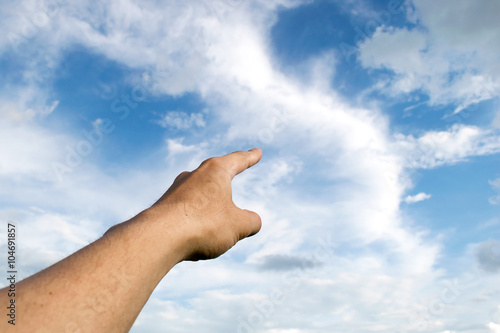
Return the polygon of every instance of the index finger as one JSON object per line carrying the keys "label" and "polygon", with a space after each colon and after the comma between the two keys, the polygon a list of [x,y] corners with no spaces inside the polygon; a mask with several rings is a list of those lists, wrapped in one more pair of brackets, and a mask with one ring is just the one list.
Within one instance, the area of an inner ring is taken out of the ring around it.
{"label": "index finger", "polygon": [[251,167],[259,162],[262,156],[262,150],[258,148],[254,148],[248,151],[237,151],[227,155],[225,155],[220,158],[222,162],[225,166],[232,179],[238,174]]}

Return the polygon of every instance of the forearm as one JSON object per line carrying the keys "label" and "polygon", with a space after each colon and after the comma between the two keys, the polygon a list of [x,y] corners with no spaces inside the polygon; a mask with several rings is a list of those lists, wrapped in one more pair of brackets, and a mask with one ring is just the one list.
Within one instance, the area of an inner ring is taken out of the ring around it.
{"label": "forearm", "polygon": [[[167,213],[160,219],[149,209],[134,218],[107,232],[103,237],[54,265],[18,283],[18,320],[16,327],[19,332],[37,332],[37,329],[43,328],[42,332],[128,332],[134,321],[156,286],[168,271],[184,257],[183,245],[175,227],[176,215]],[[0,331],[5,331],[10,327],[4,319],[0,325]],[[7,294],[2,290],[2,304],[6,304]]]}

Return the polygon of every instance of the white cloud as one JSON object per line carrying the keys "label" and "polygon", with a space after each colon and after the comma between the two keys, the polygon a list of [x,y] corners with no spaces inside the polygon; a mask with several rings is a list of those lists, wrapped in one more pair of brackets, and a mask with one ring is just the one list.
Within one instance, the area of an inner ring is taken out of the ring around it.
{"label": "white cloud", "polygon": [[478,226],[479,229],[483,229],[490,228],[499,224],[500,224],[500,219],[498,218],[493,218],[485,222]]}
{"label": "white cloud", "polygon": [[9,120],[4,118],[0,125],[0,148],[2,152],[2,157],[0,160],[0,176],[14,178],[18,181],[25,179],[34,179],[44,181],[51,181],[55,178],[51,166],[52,162],[63,158],[64,154],[64,148],[63,143],[69,139],[62,134],[55,134],[32,123],[21,123]]}
{"label": "white cloud", "polygon": [[429,131],[417,138],[400,134],[395,135],[395,149],[399,151],[405,166],[409,168],[432,168],[447,164],[453,164],[467,159],[468,157],[495,154],[500,152],[500,137],[496,131],[482,129],[474,126],[459,125],[455,124],[448,131]]}
{"label": "white cloud", "polygon": [[491,321],[488,325],[489,328],[492,333],[500,333],[500,306],[498,306],[490,313],[491,315]]}
{"label": "white cloud", "polygon": [[185,112],[175,111],[171,111],[163,115],[160,120],[156,121],[159,125],[165,128],[188,129],[194,126],[197,127],[204,127],[205,123],[204,118],[202,113],[193,113],[189,114]]}
{"label": "white cloud", "polygon": [[423,201],[431,198],[432,196],[429,194],[423,193],[419,193],[415,195],[410,195],[405,198],[404,201],[409,204],[411,204]]}
{"label": "white cloud", "polygon": [[384,28],[378,28],[372,38],[368,39],[360,46],[362,51],[359,58],[365,67],[386,68],[394,70],[397,74],[404,74],[409,73],[414,76],[427,71],[426,65],[423,61],[421,55],[425,50],[427,46],[426,37],[423,32],[415,30],[410,31],[406,29]]}
{"label": "white cloud", "polygon": [[500,11],[500,5],[497,1],[491,0],[482,0],[472,3],[465,0],[453,1],[455,0],[446,0],[441,3],[449,10],[442,14],[435,12],[436,4],[429,0],[415,1],[413,4],[416,8],[420,18],[427,27],[431,30],[435,37],[437,42],[446,43],[446,46],[452,47],[462,51],[469,52],[473,48],[481,51],[480,57],[491,56],[500,49],[499,44],[500,38],[497,33],[498,27],[494,13]]}
{"label": "white cloud", "polygon": [[[268,45],[269,29],[276,20],[275,8],[300,4],[292,1],[259,1],[229,7],[222,1],[222,10],[214,13],[213,2],[198,1],[194,3],[121,1],[95,4],[82,1],[64,8],[32,42],[41,51],[51,48],[49,58],[68,45],[76,43],[134,69],[153,69],[155,93],[177,95],[189,92],[198,93],[210,107],[214,120],[210,122],[182,114],[171,114],[166,126],[184,127],[203,124],[219,134],[200,143],[186,143],[180,138],[166,140],[164,153],[157,165],[107,176],[91,163],[80,166],[63,184],[42,186],[32,183],[16,188],[17,183],[5,180],[19,163],[5,164],[3,181],[17,204],[48,206],[55,212],[39,214],[31,219],[42,227],[53,217],[64,232],[52,235],[54,245],[61,239],[75,247],[93,237],[93,233],[79,234],[88,224],[86,214],[97,220],[98,230],[145,207],[161,194],[180,171],[194,169],[205,157],[249,144],[263,146],[265,156],[260,164],[239,177],[235,183],[234,200],[241,206],[257,210],[265,222],[261,234],[242,242],[217,261],[177,266],[163,281],[140,316],[132,332],[153,332],[167,329],[173,332],[210,331],[214,332],[235,331],[242,317],[245,321],[276,287],[288,294],[286,305],[277,305],[260,330],[267,333],[362,331],[368,325],[382,331],[392,331],[405,326],[418,309],[429,312],[429,302],[439,297],[443,273],[437,266],[441,246],[423,230],[415,230],[399,211],[399,203],[409,184],[404,179],[406,167],[427,168],[463,160],[470,156],[496,153],[499,149],[498,137],[494,132],[471,126],[455,126],[448,131],[423,133],[420,137],[392,136],[387,118],[381,111],[353,107],[325,84],[335,72],[323,69],[336,62],[332,53],[310,61],[312,84],[305,84],[276,70]],[[386,52],[365,60],[368,66],[396,68],[401,77],[395,91],[421,86],[419,79],[407,74],[416,68],[415,75],[432,72],[421,52],[424,39],[419,32],[380,31],[375,36],[390,46],[395,37],[407,47],[411,66]],[[311,258],[321,253],[321,267],[298,276],[266,275],[264,284],[258,266],[267,256]],[[443,331],[443,325],[459,328],[458,318],[470,311],[470,322],[476,323],[474,308],[464,300],[457,300],[447,308],[451,315],[426,319],[430,331]],[[60,140],[48,140],[38,158],[42,176]],[[444,101],[446,96],[431,85],[436,101]],[[36,163],[31,163],[25,173],[35,174]],[[484,284],[484,294],[493,289],[492,284]],[[55,213],[64,207],[72,214]],[[437,78],[427,82],[440,86]],[[280,151],[268,157],[266,151]],[[20,156],[33,156],[29,151]],[[388,173],[394,181],[387,182]]]}
{"label": "white cloud", "polygon": [[[456,104],[455,115],[474,103],[497,97],[500,90],[500,69],[498,59],[500,29],[491,13],[499,10],[499,3],[494,0],[484,0],[477,2],[446,0],[438,4],[432,1],[412,1],[416,18],[423,26],[411,29],[405,28],[379,27],[373,35],[360,44],[360,60],[363,66],[370,68],[385,68],[395,72],[395,77],[381,82],[376,88],[386,93],[403,97],[410,92],[420,90],[430,96],[429,105],[437,105]],[[447,8],[446,13],[441,13],[443,8]]]}
{"label": "white cloud", "polygon": [[492,124],[493,127],[499,129],[500,129],[500,111],[498,111],[494,120]]}
{"label": "white cloud", "polygon": [[183,144],[184,138],[180,138],[176,139],[166,139],[168,153],[168,157],[175,157],[175,155],[184,154],[195,154],[199,158],[200,154],[205,154],[208,143],[201,143],[197,145],[195,144],[191,145],[187,145]]}
{"label": "white cloud", "polygon": [[500,324],[494,323],[489,323],[488,325],[488,329],[489,328],[491,333],[500,333]]}
{"label": "white cloud", "polygon": [[500,204],[500,178],[489,182],[492,187],[497,191],[499,192],[499,195],[489,198],[489,200],[490,204],[495,205]]}
{"label": "white cloud", "polygon": [[[25,278],[62,259],[70,253],[77,251],[81,247],[85,246],[99,237],[99,227],[96,222],[87,218],[79,218],[73,215],[63,215],[56,213],[48,212],[33,206],[31,209],[20,209],[0,210],[0,215],[3,220],[7,220],[15,224],[18,231],[19,251],[19,257],[23,259],[19,261],[19,266],[20,278]],[[1,241],[0,243],[3,247],[6,241]]]}
{"label": "white cloud", "polygon": [[18,123],[31,121],[36,117],[44,117],[52,113],[56,109],[59,104],[59,100],[50,100],[44,87],[39,87],[34,83],[29,83],[31,84],[12,87],[7,87],[0,92],[0,98],[4,102],[0,106],[0,115],[7,120]]}

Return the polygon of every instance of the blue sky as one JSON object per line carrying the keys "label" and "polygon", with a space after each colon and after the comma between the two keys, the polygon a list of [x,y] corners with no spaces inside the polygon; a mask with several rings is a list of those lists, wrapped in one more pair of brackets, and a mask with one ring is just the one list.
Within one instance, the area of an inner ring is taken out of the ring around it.
{"label": "blue sky", "polygon": [[258,146],[265,152],[260,164],[235,178],[233,199],[239,206],[257,211],[263,219],[263,230],[215,261],[179,264],[158,286],[131,332],[251,332],[274,333],[370,332],[500,332],[499,274],[500,270],[500,88],[498,2],[494,0],[399,1],[203,0],[178,2],[142,1],[78,2],[29,0],[17,3],[1,2],[0,18],[3,34],[0,38],[0,215],[2,221],[14,221],[20,227],[21,276],[31,275],[98,238],[108,227],[131,217],[155,201],[181,171],[194,169],[207,157]]}

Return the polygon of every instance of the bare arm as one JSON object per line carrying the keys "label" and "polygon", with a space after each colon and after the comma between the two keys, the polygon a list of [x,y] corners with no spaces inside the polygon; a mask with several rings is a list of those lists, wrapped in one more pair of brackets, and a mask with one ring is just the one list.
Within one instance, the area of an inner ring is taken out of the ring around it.
{"label": "bare arm", "polygon": [[[263,154],[259,148],[246,152],[236,152],[225,156],[212,158],[205,161],[195,171],[181,173],[163,196],[152,206],[131,219],[109,229],[104,236],[54,265],[18,283],[17,288],[18,317],[15,328],[4,318],[0,323],[0,331],[33,332],[72,332],[77,333],[94,332],[128,332],[156,286],[174,265],[184,260],[195,260],[216,258],[236,244],[239,240],[257,233],[261,226],[261,219],[256,213],[237,208],[232,201],[231,182],[234,176],[257,163]],[[0,292],[0,304],[8,304],[7,291],[5,287]]]}

